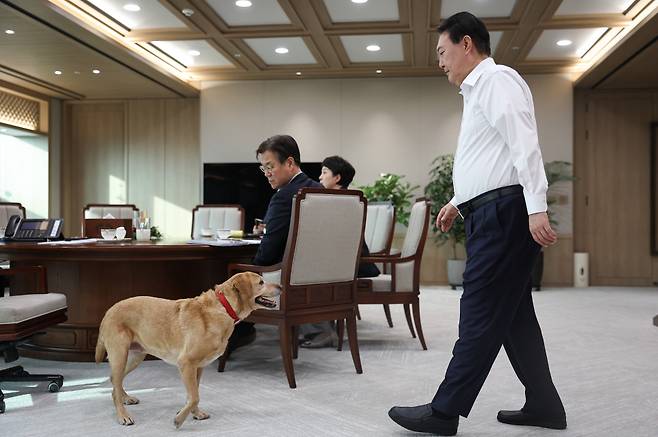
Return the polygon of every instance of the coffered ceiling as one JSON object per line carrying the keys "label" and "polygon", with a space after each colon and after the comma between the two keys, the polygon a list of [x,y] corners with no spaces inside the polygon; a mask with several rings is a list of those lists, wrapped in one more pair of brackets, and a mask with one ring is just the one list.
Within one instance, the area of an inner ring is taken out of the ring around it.
{"label": "coffered ceiling", "polygon": [[[435,47],[437,40],[436,28],[443,18],[462,10],[467,10],[482,18],[490,31],[493,55],[497,62],[512,66],[523,73],[569,73],[573,80],[578,80],[658,13],[658,0],[321,0],[0,0],[6,4],[24,9],[38,17],[43,10],[54,12],[67,21],[64,27],[73,26],[95,38],[94,47],[102,40],[101,52],[112,52],[112,57],[129,56],[131,66],[143,73],[143,69],[132,64],[137,59],[153,73],[146,74],[181,93],[181,87],[199,88],[203,80],[286,79],[437,75]],[[43,71],[51,71],[53,66],[48,64]],[[0,47],[4,44],[0,33]]]}

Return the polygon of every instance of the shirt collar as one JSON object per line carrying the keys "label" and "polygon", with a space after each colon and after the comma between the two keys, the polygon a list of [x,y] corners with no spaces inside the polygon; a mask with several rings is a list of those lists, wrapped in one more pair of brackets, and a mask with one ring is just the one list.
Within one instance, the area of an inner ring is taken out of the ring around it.
{"label": "shirt collar", "polygon": [[[300,171],[293,176],[288,182],[286,185],[290,184],[296,177],[303,173],[304,172],[300,170]],[[281,189],[282,188],[278,188],[277,191]]]}
{"label": "shirt collar", "polygon": [[481,61],[466,77],[460,86],[461,92],[463,92],[466,87],[470,88],[474,87],[476,83],[483,73],[491,67],[496,65],[492,57],[488,57]]}

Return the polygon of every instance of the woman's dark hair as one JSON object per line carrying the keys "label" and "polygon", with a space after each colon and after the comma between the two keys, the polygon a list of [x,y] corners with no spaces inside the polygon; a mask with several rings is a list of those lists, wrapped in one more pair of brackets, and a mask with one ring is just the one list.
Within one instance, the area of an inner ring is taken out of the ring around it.
{"label": "woman's dark hair", "polygon": [[292,157],[296,165],[301,165],[300,156],[300,152],[297,143],[293,137],[289,135],[276,135],[267,139],[261,143],[256,151],[257,156],[267,151],[270,151],[276,155],[280,163],[284,163],[288,157]]}
{"label": "woman's dark hair", "polygon": [[442,21],[437,30],[439,34],[446,32],[448,33],[451,41],[455,44],[459,43],[464,36],[470,36],[477,50],[482,54],[491,55],[490,40],[490,35],[484,23],[472,14],[468,12],[459,12]]}
{"label": "woman's dark hair", "polygon": [[353,180],[355,173],[355,169],[348,161],[343,158],[339,156],[331,156],[324,159],[322,163],[322,167],[327,167],[335,175],[333,176],[339,175],[341,176],[339,184],[342,188],[347,189]]}

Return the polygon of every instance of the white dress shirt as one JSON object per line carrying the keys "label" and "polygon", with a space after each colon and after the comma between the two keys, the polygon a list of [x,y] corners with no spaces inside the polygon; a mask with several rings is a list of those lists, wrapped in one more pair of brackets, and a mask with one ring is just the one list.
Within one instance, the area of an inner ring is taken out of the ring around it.
{"label": "white dress shirt", "polygon": [[546,192],[548,187],[538,140],[533,101],[529,87],[516,71],[506,66],[496,64],[492,58],[487,58],[479,63],[462,82],[460,92],[464,100],[463,114],[453,170],[453,183],[455,194],[450,203],[456,206],[490,190],[517,184],[522,186],[528,214],[547,211]]}

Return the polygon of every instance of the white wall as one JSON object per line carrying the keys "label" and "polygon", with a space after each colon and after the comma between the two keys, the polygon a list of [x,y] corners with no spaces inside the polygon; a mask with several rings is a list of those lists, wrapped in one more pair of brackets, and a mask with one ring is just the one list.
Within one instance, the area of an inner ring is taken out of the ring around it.
{"label": "white wall", "polygon": [[[263,139],[276,134],[291,134],[300,144],[302,161],[320,161],[328,155],[339,154],[351,161],[357,171],[355,181],[357,185],[371,183],[383,172],[404,174],[412,184],[426,185],[431,161],[440,154],[453,153],[456,147],[462,107],[458,89],[450,85],[445,78],[400,78],[211,82],[204,83],[201,95],[201,162],[255,162],[255,150]],[[545,161],[560,160],[572,161],[573,138],[572,95],[571,81],[556,75],[537,75],[525,77],[534,94],[540,139]]]}

